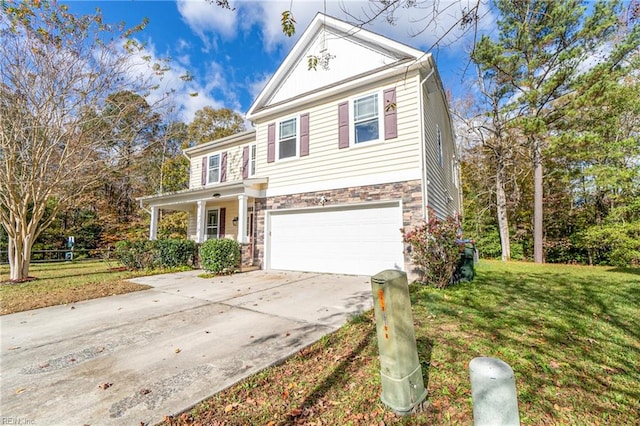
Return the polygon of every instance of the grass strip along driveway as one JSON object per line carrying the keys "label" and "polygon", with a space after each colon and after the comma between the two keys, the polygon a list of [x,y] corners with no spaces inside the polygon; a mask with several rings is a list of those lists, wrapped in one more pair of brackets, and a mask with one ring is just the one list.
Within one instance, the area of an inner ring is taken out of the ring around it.
{"label": "grass strip along driveway", "polygon": [[143,271],[138,272],[124,271],[119,268],[111,268],[115,265],[104,262],[95,262],[85,261],[81,262],[70,262],[35,264],[30,267],[30,274],[37,279],[20,283],[9,283],[9,267],[5,265],[0,266],[0,315],[24,311],[39,308],[77,302],[111,295],[127,293],[147,289],[151,287],[126,281],[125,279],[150,274]]}
{"label": "grass strip along driveway", "polygon": [[418,349],[430,403],[426,411],[415,416],[400,418],[386,410],[378,397],[381,391],[375,325],[371,312],[358,317],[337,332],[327,336],[283,363],[263,371],[201,403],[188,412],[165,419],[164,425],[375,425],[472,424],[472,408],[468,363],[475,356],[496,356],[511,365],[515,371],[521,422],[527,425],[620,425],[637,424],[640,398],[640,270],[556,265],[540,265],[483,261],[479,266],[476,280],[443,291],[421,286],[411,286],[411,294]]}

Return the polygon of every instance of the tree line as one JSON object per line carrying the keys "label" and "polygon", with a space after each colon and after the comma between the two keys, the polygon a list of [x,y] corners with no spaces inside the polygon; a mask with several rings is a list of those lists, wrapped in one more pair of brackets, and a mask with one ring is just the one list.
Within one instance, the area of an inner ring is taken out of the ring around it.
{"label": "tree line", "polygon": [[478,240],[480,250],[487,256],[555,262],[573,262],[593,264],[640,265],[640,24],[640,5],[636,2],[600,1],[596,2],[508,1],[495,2],[498,13],[497,37],[481,36],[469,58],[478,71],[477,96],[457,102],[458,116],[462,123],[458,130],[464,145],[463,169],[465,196],[465,229]]}

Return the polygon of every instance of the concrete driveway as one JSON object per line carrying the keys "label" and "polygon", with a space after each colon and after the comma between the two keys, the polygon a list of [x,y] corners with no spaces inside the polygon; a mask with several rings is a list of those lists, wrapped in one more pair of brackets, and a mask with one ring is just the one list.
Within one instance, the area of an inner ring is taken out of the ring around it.
{"label": "concrete driveway", "polygon": [[1,336],[0,379],[1,387],[0,414],[2,424],[67,425],[128,425],[151,424],[161,421],[164,415],[173,415],[244,378],[291,355],[341,326],[350,316],[372,308],[369,277],[271,271],[258,271],[210,279],[197,278],[200,270],[133,279],[133,281],[154,286],[150,290],[8,315],[0,317]]}

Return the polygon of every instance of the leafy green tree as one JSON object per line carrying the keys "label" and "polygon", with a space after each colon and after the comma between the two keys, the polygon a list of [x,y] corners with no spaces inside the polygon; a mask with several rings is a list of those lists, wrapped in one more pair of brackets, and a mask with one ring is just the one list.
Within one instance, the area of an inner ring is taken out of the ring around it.
{"label": "leafy green tree", "polygon": [[161,117],[143,97],[138,94],[128,91],[121,91],[107,96],[104,107],[100,113],[100,117],[106,139],[106,148],[103,154],[110,172],[105,180],[103,185],[106,204],[113,210],[114,220],[119,223],[128,222],[136,210],[135,197],[152,191],[153,181],[150,177],[149,168],[161,151],[159,140]]}
{"label": "leafy green tree", "polygon": [[188,126],[188,135],[190,140],[197,145],[208,142],[238,133],[246,129],[242,116],[232,110],[227,108],[215,109],[206,105],[205,107],[197,111],[193,120]]}
{"label": "leafy green tree", "polygon": [[187,189],[189,181],[189,161],[182,153],[183,149],[188,148],[189,144],[188,129],[187,125],[181,122],[174,122],[165,127],[165,136],[164,153],[160,173],[160,177],[161,185],[158,192],[172,192]]}
{"label": "leafy green tree", "polygon": [[[640,252],[640,241],[636,234],[640,226],[640,213],[638,202],[640,198],[640,114],[640,77],[636,74],[640,64],[640,53],[637,49],[632,56],[616,54],[616,50],[628,48],[619,44],[608,61],[604,61],[585,73],[575,82],[565,114],[558,127],[562,131],[550,141],[549,155],[556,164],[555,175],[564,187],[565,200],[563,209],[567,218],[564,222],[576,225],[571,229],[566,229],[565,233],[576,250],[585,250],[589,263],[609,263],[616,264],[640,262],[635,253]],[[622,248],[627,255],[620,255]]]}
{"label": "leafy green tree", "polygon": [[[573,83],[588,65],[590,59],[601,56],[611,56],[604,47],[622,24],[619,18],[621,4],[617,1],[602,0],[592,4],[575,0],[560,2],[541,0],[497,0],[495,6],[500,15],[497,25],[499,32],[496,39],[484,34],[472,53],[472,60],[478,65],[483,79],[494,80],[500,88],[500,107],[530,151],[534,182],[533,230],[534,236],[534,261],[543,262],[543,151],[554,131],[556,123],[562,118]],[[626,55],[634,47],[632,40],[627,46]],[[628,35],[626,39],[633,39],[636,35]]]}

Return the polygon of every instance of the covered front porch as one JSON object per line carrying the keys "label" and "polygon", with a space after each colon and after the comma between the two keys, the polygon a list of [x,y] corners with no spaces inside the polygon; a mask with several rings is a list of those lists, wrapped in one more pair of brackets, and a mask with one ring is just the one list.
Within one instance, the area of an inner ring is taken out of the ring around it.
{"label": "covered front porch", "polygon": [[181,211],[188,212],[187,238],[200,243],[212,238],[230,238],[239,242],[242,249],[242,265],[253,265],[253,258],[256,224],[255,204],[257,199],[264,198],[267,182],[266,178],[260,179],[250,179],[201,188],[143,197],[139,198],[140,207],[150,213],[149,239],[157,239],[160,211]]}

